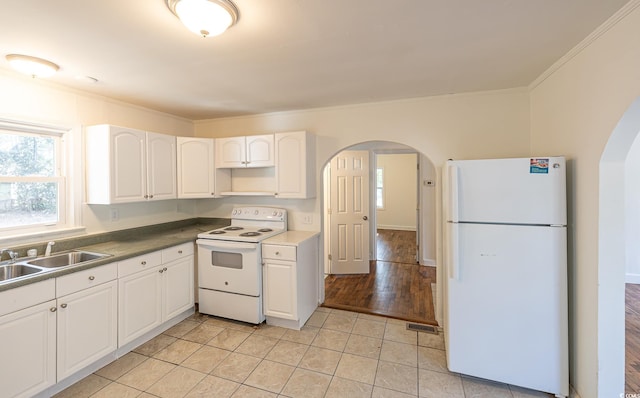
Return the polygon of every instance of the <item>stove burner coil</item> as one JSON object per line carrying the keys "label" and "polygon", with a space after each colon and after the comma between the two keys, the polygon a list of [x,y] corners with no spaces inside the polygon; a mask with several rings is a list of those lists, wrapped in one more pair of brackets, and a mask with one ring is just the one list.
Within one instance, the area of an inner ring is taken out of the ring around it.
{"label": "stove burner coil", "polygon": [[224,228],[225,231],[235,231],[244,229],[243,227],[237,226],[232,226]]}
{"label": "stove burner coil", "polygon": [[256,231],[264,233],[271,232],[274,230],[270,228],[261,228]]}
{"label": "stove burner coil", "polygon": [[244,232],[246,233],[242,233],[238,236],[247,237],[253,237],[262,235],[258,232]]}
{"label": "stove burner coil", "polygon": [[215,230],[208,233],[212,235],[224,234],[227,233],[223,230]]}

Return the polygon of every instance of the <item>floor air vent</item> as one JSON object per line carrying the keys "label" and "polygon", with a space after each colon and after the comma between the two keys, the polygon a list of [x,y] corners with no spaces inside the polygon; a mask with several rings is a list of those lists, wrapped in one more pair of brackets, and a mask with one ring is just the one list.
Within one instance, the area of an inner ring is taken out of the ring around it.
{"label": "floor air vent", "polygon": [[438,335],[438,331],[435,326],[418,324],[412,323],[407,323],[406,325],[406,329],[409,330],[434,334]]}

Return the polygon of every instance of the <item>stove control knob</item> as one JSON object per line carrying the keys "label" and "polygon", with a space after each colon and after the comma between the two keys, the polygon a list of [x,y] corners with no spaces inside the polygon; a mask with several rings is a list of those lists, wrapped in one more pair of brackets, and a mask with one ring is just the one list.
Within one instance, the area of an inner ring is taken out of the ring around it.
{"label": "stove control knob", "polygon": [[257,211],[256,209],[254,212],[255,215],[258,215],[259,213],[258,209]]}
{"label": "stove control knob", "polygon": [[273,214],[271,215],[276,216],[278,215],[278,212],[277,211],[273,211]]}
{"label": "stove control knob", "polygon": [[278,216],[281,217],[283,216],[283,212],[279,211],[281,212],[278,212]]}

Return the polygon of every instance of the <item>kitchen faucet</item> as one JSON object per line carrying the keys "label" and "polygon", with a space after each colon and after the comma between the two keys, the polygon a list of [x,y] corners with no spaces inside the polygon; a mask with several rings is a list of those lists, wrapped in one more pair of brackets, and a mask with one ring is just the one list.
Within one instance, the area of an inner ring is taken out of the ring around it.
{"label": "kitchen faucet", "polygon": [[10,263],[14,263],[18,255],[18,253],[12,250],[8,249],[0,249],[0,259],[1,261],[2,254],[6,252],[9,256],[11,261],[10,262]]}
{"label": "kitchen faucet", "polygon": [[51,241],[47,244],[44,256],[46,257],[51,255],[52,246],[56,244],[55,243],[54,241]]}

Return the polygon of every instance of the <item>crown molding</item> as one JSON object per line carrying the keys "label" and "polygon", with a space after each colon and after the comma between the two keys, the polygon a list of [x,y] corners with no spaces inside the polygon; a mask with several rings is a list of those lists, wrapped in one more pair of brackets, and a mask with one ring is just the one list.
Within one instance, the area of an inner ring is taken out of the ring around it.
{"label": "crown molding", "polygon": [[640,6],[640,0],[631,0],[626,4],[579,43],[570,50],[553,64],[546,70],[528,86],[529,90],[533,90],[534,89],[580,53],[616,25],[623,19],[637,8]]}

